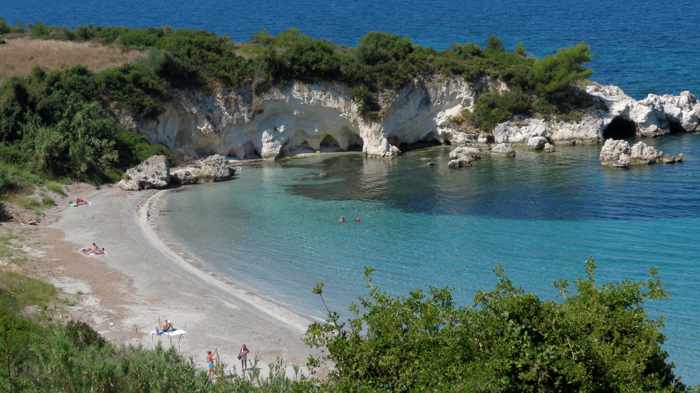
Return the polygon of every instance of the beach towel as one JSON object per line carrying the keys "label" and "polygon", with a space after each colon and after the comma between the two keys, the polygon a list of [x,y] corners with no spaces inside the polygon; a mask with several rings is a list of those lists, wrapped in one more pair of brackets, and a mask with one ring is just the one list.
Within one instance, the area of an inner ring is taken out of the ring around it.
{"label": "beach towel", "polygon": [[186,331],[181,329],[175,329],[166,332],[164,331],[157,332],[159,331],[153,330],[151,333],[152,336],[167,336],[172,337],[181,336],[186,334]]}
{"label": "beach towel", "polygon": [[78,205],[73,201],[72,200],[69,204],[70,207],[88,207],[92,205],[93,204],[89,201],[87,201],[87,204],[79,205]]}
{"label": "beach towel", "polygon": [[82,248],[78,251],[83,255],[88,256],[92,256],[97,257],[104,256],[107,254],[106,251],[102,252],[101,254],[97,254],[92,252],[86,254],[87,248]]}

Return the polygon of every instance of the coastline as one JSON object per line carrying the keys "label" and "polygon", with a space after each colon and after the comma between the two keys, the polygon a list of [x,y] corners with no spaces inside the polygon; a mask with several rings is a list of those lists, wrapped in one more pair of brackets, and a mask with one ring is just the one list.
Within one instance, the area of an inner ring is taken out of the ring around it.
{"label": "coastline", "polygon": [[[158,339],[153,340],[149,332],[163,319],[171,319],[176,327],[187,331],[186,337],[179,343],[172,342],[184,356],[193,359],[198,366],[204,366],[206,350],[217,350],[227,369],[239,369],[236,357],[239,348],[244,342],[252,351],[252,358],[259,357],[258,367],[265,373],[268,364],[279,358],[288,363],[288,373],[292,373],[291,365],[303,366],[310,351],[302,341],[305,328],[312,322],[249,290],[201,269],[171,248],[161,239],[153,219],[166,191],[129,193],[109,186],[86,196],[93,202],[90,207],[61,210],[54,221],[42,229],[52,250],[45,253],[56,256],[51,264],[52,282],[65,291],[76,293],[83,299],[75,308],[83,311],[76,314],[114,342],[152,347]],[[107,254],[101,257],[85,257],[77,249],[93,241],[106,248]],[[161,337],[164,347],[172,344]],[[56,247],[63,248],[63,253],[55,253]],[[110,313],[109,319],[100,315]]]}

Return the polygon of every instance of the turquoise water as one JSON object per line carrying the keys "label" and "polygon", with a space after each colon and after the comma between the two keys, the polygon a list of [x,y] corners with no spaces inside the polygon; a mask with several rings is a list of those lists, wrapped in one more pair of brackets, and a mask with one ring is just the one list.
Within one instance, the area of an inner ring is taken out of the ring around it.
{"label": "turquoise water", "polygon": [[601,82],[619,84],[631,95],[641,97],[651,92],[676,94],[684,88],[700,94],[700,26],[700,3],[696,0],[678,0],[662,2],[658,0],[557,0],[442,0],[420,1],[394,0],[371,1],[309,0],[282,1],[276,0],[241,1],[201,0],[124,0],[116,1],[94,0],[0,0],[0,14],[13,23],[18,21],[29,23],[40,21],[56,25],[74,26],[84,24],[109,25],[190,27],[226,34],[241,42],[264,28],[274,33],[293,27],[313,36],[353,46],[360,37],[369,31],[386,31],[410,37],[421,44],[444,48],[455,42],[474,41],[483,43],[489,34],[496,34],[502,37],[509,48],[521,40],[531,53],[538,55],[550,53],[557,48],[581,41],[589,42],[595,55],[591,66],[594,72],[593,79]]}
{"label": "turquoise water", "polygon": [[[597,259],[601,280],[644,279],[650,267],[658,267],[671,299],[649,305],[654,315],[667,317],[668,349],[686,383],[700,383],[700,320],[697,295],[700,282],[700,207],[700,135],[681,135],[650,141],[668,152],[685,152],[688,161],[681,165],[644,167],[625,171],[601,168],[597,160],[599,146],[564,148],[553,154],[519,152],[517,159],[484,159],[471,168],[457,171],[446,169],[448,148],[439,147],[410,152],[395,160],[365,159],[360,155],[323,156],[243,169],[241,176],[232,182],[196,187],[170,195],[162,220],[173,237],[215,270],[224,272],[303,313],[322,316],[319,300],[309,291],[318,280],[324,281],[331,308],[341,310],[365,291],[361,271],[366,264],[376,268],[376,282],[394,294],[404,294],[413,289],[434,286],[450,286],[459,300],[468,303],[476,290],[491,288],[495,282],[493,267],[500,263],[516,283],[549,299],[556,295],[551,285],[556,279],[580,277],[587,257]],[[362,224],[337,224],[340,216],[361,216]]]}

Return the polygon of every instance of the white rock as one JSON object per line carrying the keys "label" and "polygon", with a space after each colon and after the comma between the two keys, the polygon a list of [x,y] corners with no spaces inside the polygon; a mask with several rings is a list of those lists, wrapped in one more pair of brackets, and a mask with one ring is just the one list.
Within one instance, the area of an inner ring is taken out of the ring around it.
{"label": "white rock", "polygon": [[515,157],[516,153],[511,144],[502,143],[498,143],[500,144],[497,144],[491,148],[491,152],[492,154],[503,155],[507,157]]}
{"label": "white rock", "polygon": [[555,150],[556,150],[554,145],[550,143],[546,143],[543,148],[544,151],[547,152],[555,152]]}
{"label": "white rock", "polygon": [[160,189],[167,188],[170,183],[170,168],[166,157],[161,155],[156,155],[149,158],[137,166],[126,171],[122,179],[118,184],[119,187],[128,191],[137,191],[147,189]]}
{"label": "white rock", "polygon": [[528,139],[528,148],[532,150],[542,150],[548,142],[547,138],[543,136],[533,136]]}
{"label": "white rock", "polygon": [[217,182],[232,179],[236,172],[235,169],[229,164],[227,159],[220,155],[213,155],[188,165],[174,168],[170,171],[172,183],[181,185],[202,183],[207,182]]}

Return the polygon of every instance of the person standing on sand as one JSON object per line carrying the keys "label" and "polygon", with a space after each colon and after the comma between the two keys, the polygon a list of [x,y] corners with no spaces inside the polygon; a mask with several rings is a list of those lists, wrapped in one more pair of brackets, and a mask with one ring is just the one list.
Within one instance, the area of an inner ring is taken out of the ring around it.
{"label": "person standing on sand", "polygon": [[207,351],[207,357],[208,377],[211,381],[212,380],[214,375],[214,355],[212,351]]}
{"label": "person standing on sand", "polygon": [[244,344],[243,344],[239,352],[238,358],[241,362],[242,371],[245,372],[247,369],[247,356],[250,352],[246,345]]}

